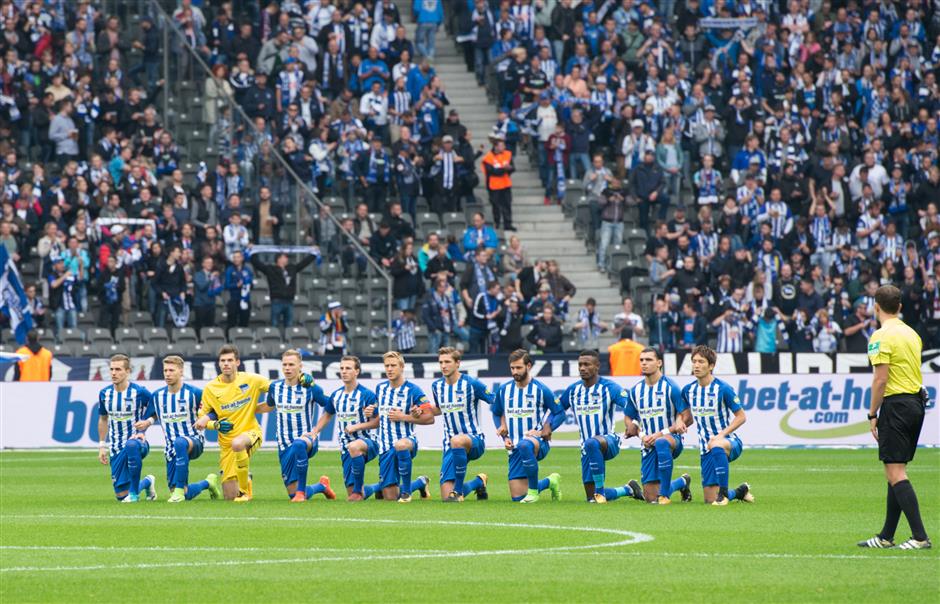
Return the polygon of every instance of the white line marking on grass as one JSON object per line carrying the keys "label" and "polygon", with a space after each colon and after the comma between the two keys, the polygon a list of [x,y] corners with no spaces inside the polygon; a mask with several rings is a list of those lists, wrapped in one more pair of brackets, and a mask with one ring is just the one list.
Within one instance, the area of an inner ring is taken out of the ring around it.
{"label": "white line marking on grass", "polygon": [[[795,554],[760,552],[752,553],[743,552],[739,553],[716,552],[627,552],[618,552],[618,556],[677,558],[740,558],[751,559],[755,558],[770,559],[799,559],[818,560],[822,559],[835,560],[868,560],[872,561],[889,560],[903,560],[907,561],[914,560],[937,561],[937,557],[926,555],[922,556],[914,555],[869,555],[851,554]],[[571,552],[566,555],[593,556],[599,556],[602,552]],[[555,552],[546,552],[553,555]]]}
{"label": "white line marking on grass", "polygon": [[[149,546],[81,546],[3,545],[0,550],[25,551],[123,551],[168,552],[182,551],[191,552],[225,552],[234,553],[285,552],[299,553],[304,552],[349,552],[350,548],[323,548],[319,547],[301,548],[271,547],[207,547],[203,546],[183,547]],[[414,549],[400,549],[388,548],[384,549],[372,548],[355,549],[356,552],[380,553],[400,552],[405,553],[413,553]],[[419,550],[423,553],[444,553],[448,550]]]}
{"label": "white line marking on grass", "polygon": [[[875,472],[878,470],[877,466],[843,466],[820,468],[806,468],[795,464],[792,466],[754,466],[734,465],[735,472],[778,472],[823,473],[840,473]],[[940,471],[940,466],[932,465],[918,465],[912,471],[921,472],[935,472]],[[677,465],[673,468],[687,470],[700,470],[700,465]]]}
{"label": "white line marking on grass", "polygon": [[[271,560],[281,564],[306,564],[336,561],[363,561],[415,559],[513,555],[524,553],[559,553],[618,547],[652,541],[653,537],[647,534],[617,529],[594,527],[570,527],[542,524],[458,521],[371,519],[346,518],[262,517],[241,517],[215,518],[220,521],[267,521],[282,522],[382,524],[430,525],[566,531],[608,534],[627,538],[601,543],[525,550],[515,549],[497,550],[429,552],[413,553],[310,557]],[[257,559],[245,560],[201,561],[75,566],[27,566],[0,568],[0,573],[23,572],[63,572],[109,570],[131,570],[180,567],[221,567],[257,564]],[[193,516],[152,517],[146,518],[125,516],[33,515],[12,515],[5,518],[34,519],[101,520],[106,521],[118,520],[188,522],[205,519]]]}

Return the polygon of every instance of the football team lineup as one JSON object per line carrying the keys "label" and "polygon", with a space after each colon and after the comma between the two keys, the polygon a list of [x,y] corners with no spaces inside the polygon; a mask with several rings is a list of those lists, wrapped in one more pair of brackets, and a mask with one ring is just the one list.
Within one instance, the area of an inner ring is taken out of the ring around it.
{"label": "football team lineup", "polygon": [[[682,436],[694,423],[700,446],[703,502],[722,507],[732,501],[755,502],[747,481],[729,490],[729,464],[740,456],[744,446],[735,431],[747,421],[744,410],[732,388],[712,375],[717,354],[705,345],[694,349],[692,357],[694,381],[681,389],[662,372],[662,356],[652,347],[640,353],[641,380],[627,389],[600,375],[600,356],[594,351],[583,351],[577,359],[580,379],[558,396],[531,375],[532,359],[524,349],[509,353],[511,380],[492,391],[479,381],[460,372],[461,352],[453,348],[441,348],[438,357],[442,377],[432,383],[430,397],[403,376],[405,364],[401,353],[389,352],[383,356],[386,378],[372,391],[357,383],[361,368],[359,358],[345,355],[338,363],[342,386],[328,396],[302,368],[302,354],[291,349],[282,354],[281,379],[271,382],[262,376],[238,371],[239,357],[237,347],[225,344],[218,353],[219,375],[202,390],[182,382],[184,359],[172,354],[162,361],[166,386],[152,393],[129,381],[129,359],[123,355],[112,356],[109,367],[112,384],[99,392],[99,461],[110,466],[115,497],[124,504],[157,499],[156,476],[141,473],[149,448],[145,432],[158,421],[163,425],[167,480],[172,504],[193,499],[202,493],[244,504],[254,497],[250,460],[264,440],[256,414],[275,411],[281,477],[291,502],[301,503],[321,493],[327,500],[337,497],[327,475],[308,481],[309,461],[318,453],[319,434],[336,417],[346,498],[354,502],[374,498],[410,503],[414,492],[428,500],[434,488],[428,475],[413,476],[413,461],[420,449],[414,426],[443,422],[444,436],[439,495],[445,503],[460,503],[469,495],[488,500],[488,473],[468,474],[468,465],[485,453],[485,439],[480,428],[480,402],[490,407],[498,437],[508,453],[508,484],[512,502],[536,503],[546,490],[554,502],[562,499],[561,475],[555,471],[540,478],[539,463],[549,455],[552,432],[566,421],[569,409],[577,422],[581,444],[581,476],[586,502],[601,504],[625,497],[668,506],[676,492],[683,502],[693,501],[691,474],[673,478],[674,460],[683,452]],[[624,415],[624,438],[637,437],[641,443],[641,476],[621,486],[607,487],[607,463],[619,455],[622,436],[616,433],[616,409]],[[202,456],[206,430],[218,431],[220,469],[195,482],[189,482],[189,462]],[[379,481],[365,485],[365,464],[378,458]]]}
{"label": "football team lineup", "polygon": [[[689,601],[713,601],[715,591],[692,589],[679,578],[694,564],[733,601],[856,601],[860,595],[885,601],[938,598],[938,555],[855,547],[864,527],[878,526],[884,496],[870,450],[750,449],[741,457],[747,435],[744,412],[731,386],[712,376],[714,352],[704,347],[693,356],[693,381],[681,389],[664,373],[655,349],[640,354],[642,376],[622,386],[598,375],[597,357],[591,353],[578,355],[579,378],[555,393],[531,375],[531,359],[525,351],[510,354],[511,380],[492,389],[460,371],[460,352],[446,348],[438,357],[442,377],[423,390],[404,378],[399,353],[385,354],[386,380],[369,389],[359,382],[358,358],[345,356],[339,363],[340,387],[328,394],[304,372],[299,354],[285,352],[278,381],[239,371],[238,350],[232,347],[219,350],[219,376],[202,390],[183,380],[183,359],[172,355],[162,360],[166,387],[150,392],[129,380],[126,357],[111,358],[111,384],[100,391],[98,464],[86,450],[0,452],[0,601],[115,601],[115,576],[125,585],[147,585],[155,576],[174,590],[150,597],[160,601],[185,592],[193,601],[254,600],[285,601],[313,592],[322,600],[480,600],[583,601],[596,599],[599,582],[645,577],[667,594]],[[940,529],[934,502],[940,500],[940,450],[924,449],[910,475],[922,490],[927,531]],[[573,415],[581,447],[551,446],[553,430]],[[155,470],[146,435],[162,428],[166,472]],[[276,449],[262,449],[258,413],[274,413]],[[445,441],[419,442],[414,426],[441,423]],[[333,425],[340,450],[318,450],[320,432]],[[494,416],[485,437],[506,449],[484,451],[482,413]],[[219,450],[203,451],[206,430],[218,432]],[[345,505],[344,500],[385,499],[388,505]],[[730,466],[745,481],[728,488]],[[298,577],[314,577],[312,587],[298,587]],[[749,483],[759,485],[760,504],[754,502]],[[619,450],[634,438],[643,448]],[[105,497],[109,473],[115,499]],[[733,503],[734,513],[712,508]],[[413,568],[403,582],[401,568]]]}

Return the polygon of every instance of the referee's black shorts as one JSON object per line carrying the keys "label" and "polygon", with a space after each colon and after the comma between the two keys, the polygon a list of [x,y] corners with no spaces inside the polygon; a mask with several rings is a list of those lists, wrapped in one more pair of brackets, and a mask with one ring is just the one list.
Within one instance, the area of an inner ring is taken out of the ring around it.
{"label": "referee's black shorts", "polygon": [[914,457],[917,444],[924,420],[926,403],[920,394],[899,394],[885,397],[877,422],[878,432],[879,459],[884,463],[909,463]]}

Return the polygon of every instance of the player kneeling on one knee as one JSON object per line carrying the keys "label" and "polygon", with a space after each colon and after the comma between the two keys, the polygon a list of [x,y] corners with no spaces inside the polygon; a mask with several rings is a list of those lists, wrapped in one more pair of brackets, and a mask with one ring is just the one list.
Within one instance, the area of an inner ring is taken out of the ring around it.
{"label": "player kneeling on one knee", "polygon": [[[754,502],[749,483],[745,482],[729,492],[729,464],[740,456],[744,445],[735,432],[746,420],[745,413],[735,392],[728,384],[714,377],[713,372],[717,358],[715,351],[701,344],[693,349],[691,361],[694,381],[682,388],[682,401],[690,407],[692,418],[697,427],[700,449],[703,492],[705,503],[722,506],[735,499],[747,502]],[[686,422],[679,416],[673,428],[676,433],[685,433]]]}

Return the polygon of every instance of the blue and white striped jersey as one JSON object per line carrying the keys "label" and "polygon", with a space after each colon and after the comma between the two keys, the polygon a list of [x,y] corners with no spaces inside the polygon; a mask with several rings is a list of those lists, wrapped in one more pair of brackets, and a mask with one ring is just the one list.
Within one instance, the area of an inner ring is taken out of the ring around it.
{"label": "blue and white striped jersey", "polygon": [[384,453],[394,448],[394,444],[397,440],[412,436],[414,431],[414,424],[410,422],[393,421],[389,419],[389,414],[394,408],[409,414],[414,406],[426,404],[428,400],[422,390],[416,385],[406,380],[401,386],[394,388],[387,379],[376,386],[376,396],[380,418],[379,431],[379,445],[380,453]]}
{"label": "blue and white striped jersey", "polygon": [[537,380],[533,379],[523,388],[518,387],[514,380],[502,385],[497,389],[496,400],[493,406],[493,416],[498,417],[505,416],[509,439],[515,444],[519,444],[529,430],[540,430],[547,420],[551,421],[553,429],[564,422],[565,413],[556,400],[553,391]]}
{"label": "blue and white striped jersey", "polygon": [[456,384],[449,385],[443,377],[432,382],[431,391],[434,405],[440,409],[444,424],[444,429],[443,447],[446,452],[450,447],[450,440],[454,435],[463,434],[474,436],[482,436],[479,427],[478,402],[483,401],[490,405],[494,402],[493,394],[482,382],[465,374],[461,374]]}
{"label": "blue and white striped jersey", "polygon": [[315,404],[326,407],[329,401],[321,387],[315,384],[309,387],[298,385],[290,386],[282,379],[270,383],[266,399],[267,406],[276,408],[277,438],[278,448],[281,453],[290,446],[292,442],[311,430],[316,424]]}
{"label": "blue and white striped jersey", "polygon": [[162,426],[166,442],[164,454],[167,460],[174,460],[176,453],[172,443],[178,437],[186,437],[194,441],[205,442],[204,432],[195,428],[203,390],[183,383],[178,393],[169,393],[169,387],[165,386],[153,392],[151,398],[149,413],[157,416]]}
{"label": "blue and white striped jersey", "polygon": [[351,392],[347,392],[342,386],[331,394],[329,402],[325,407],[326,412],[334,415],[337,423],[336,428],[339,434],[339,440],[342,452],[347,454],[347,447],[350,442],[362,438],[374,439],[375,435],[369,430],[360,430],[348,435],[345,428],[352,424],[364,423],[378,414],[376,409],[372,415],[367,417],[364,410],[368,406],[376,404],[376,398],[374,393],[360,384]]}
{"label": "blue and white striped jersey", "polygon": [[739,398],[730,385],[714,377],[712,382],[707,386],[700,386],[697,380],[685,386],[682,390],[682,401],[690,408],[696,424],[701,454],[707,453],[707,442],[731,423],[733,413],[742,409]]}
{"label": "blue and white striped jersey", "polygon": [[601,377],[594,385],[587,388],[581,380],[570,385],[564,392],[559,401],[562,408],[572,410],[579,426],[580,437],[582,444],[587,440],[597,436],[615,434],[615,408],[624,409],[627,402],[627,391],[609,379]]}
{"label": "blue and white striped jersey", "polygon": [[117,391],[113,384],[102,389],[99,394],[99,415],[106,415],[108,419],[108,441],[110,454],[115,455],[123,450],[127,442],[136,432],[133,427],[133,423],[153,416],[148,414],[151,394],[148,390],[134,383],[129,383],[127,388],[122,392]]}
{"label": "blue and white striped jersey", "polygon": [[[628,390],[629,399],[624,413],[632,419],[639,422],[643,432],[647,434],[653,434],[668,428],[674,423],[677,416],[689,406],[682,400],[680,388],[674,381],[664,375],[651,387],[642,379]],[[650,450],[644,448],[642,454],[646,455]],[[673,435],[677,440],[681,440],[681,435]]]}

